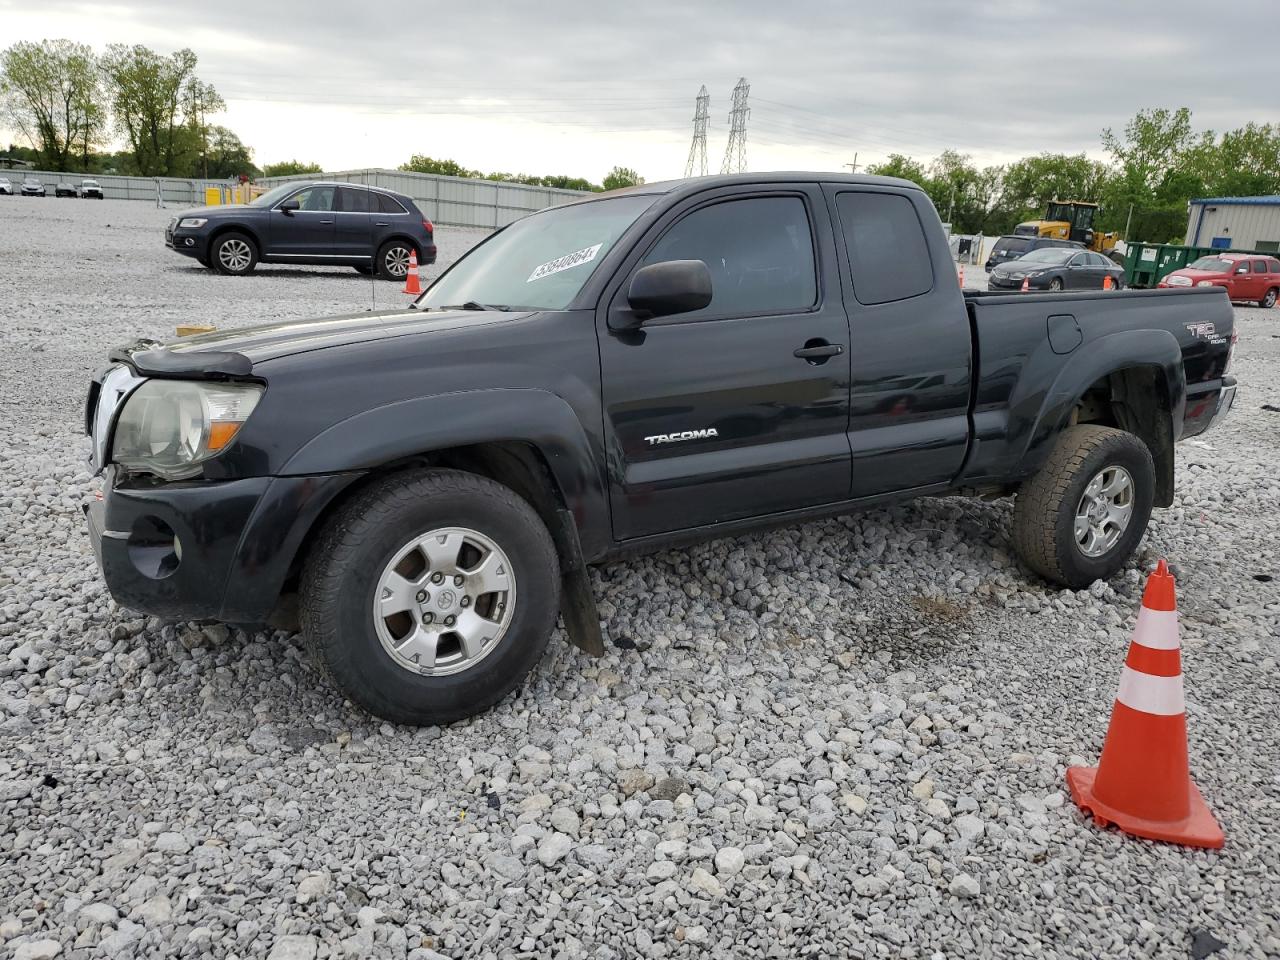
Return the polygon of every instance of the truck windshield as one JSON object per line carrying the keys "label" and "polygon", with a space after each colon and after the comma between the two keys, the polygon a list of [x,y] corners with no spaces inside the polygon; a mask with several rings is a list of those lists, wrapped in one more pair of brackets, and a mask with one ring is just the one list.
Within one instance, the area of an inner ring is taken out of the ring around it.
{"label": "truck windshield", "polygon": [[656,194],[624,196],[559,207],[531,215],[515,222],[474,249],[426,290],[416,304],[419,309],[481,304],[507,309],[566,309],[621,234],[656,200]]}

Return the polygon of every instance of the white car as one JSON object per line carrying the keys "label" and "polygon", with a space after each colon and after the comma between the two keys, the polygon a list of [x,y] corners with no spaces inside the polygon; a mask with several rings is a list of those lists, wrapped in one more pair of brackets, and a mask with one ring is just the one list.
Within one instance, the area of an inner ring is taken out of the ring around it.
{"label": "white car", "polygon": [[43,197],[47,196],[46,187],[38,180],[32,177],[26,177],[20,188],[21,195],[26,196],[36,196]]}
{"label": "white car", "polygon": [[81,182],[79,189],[79,196],[82,198],[89,198],[104,199],[102,188],[96,180],[86,179]]}
{"label": "white car", "polygon": [[13,187],[11,181],[6,178],[0,177],[0,195],[13,195]]}

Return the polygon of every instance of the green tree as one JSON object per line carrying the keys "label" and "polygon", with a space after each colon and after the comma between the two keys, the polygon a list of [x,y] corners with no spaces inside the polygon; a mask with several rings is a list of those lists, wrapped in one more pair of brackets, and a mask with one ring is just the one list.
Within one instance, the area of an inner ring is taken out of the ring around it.
{"label": "green tree", "polygon": [[41,164],[58,171],[70,170],[74,158],[86,167],[92,147],[102,140],[106,124],[106,114],[93,51],[86,45],[60,39],[17,43],[0,53],[0,106],[14,128],[38,150]]}
{"label": "green tree", "polygon": [[199,176],[215,179],[225,179],[238,178],[242,173],[252,179],[258,177],[262,173],[252,160],[252,150],[245,145],[234,132],[223,126],[214,125],[208,129],[207,137],[208,145],[206,156],[199,161],[203,172]]}
{"label": "green tree", "polygon": [[1003,207],[1014,223],[1043,217],[1048,203],[1053,199],[1099,202],[1110,175],[1109,168],[1101,162],[1090,159],[1083,153],[1073,155],[1043,153],[1013,162],[1005,169]]}
{"label": "green tree", "polygon": [[407,172],[414,172],[466,178],[479,178],[483,175],[479,171],[469,169],[450,159],[437,159],[424,155],[414,154],[408,162],[400,165],[399,170]]}
{"label": "green tree", "polygon": [[866,170],[867,174],[871,175],[902,178],[911,181],[923,187],[929,179],[925,167],[911,158],[904,155],[895,153],[890,155],[884,163],[869,165]]}
{"label": "green tree", "polygon": [[212,87],[199,81],[195,74],[198,58],[190,49],[179,50],[166,57],[142,45],[111,44],[102,59],[102,70],[112,109],[116,129],[125,139],[132,155],[131,172],[145,176],[187,176],[201,156],[207,128],[203,113],[221,109],[222,102]]}
{"label": "green tree", "polygon": [[601,183],[605,191],[641,185],[646,181],[633,169],[616,165],[606,175]]}
{"label": "green tree", "polygon": [[270,177],[310,174],[318,174],[324,172],[322,167],[318,164],[293,160],[289,160],[265,165],[263,169],[263,176]]}

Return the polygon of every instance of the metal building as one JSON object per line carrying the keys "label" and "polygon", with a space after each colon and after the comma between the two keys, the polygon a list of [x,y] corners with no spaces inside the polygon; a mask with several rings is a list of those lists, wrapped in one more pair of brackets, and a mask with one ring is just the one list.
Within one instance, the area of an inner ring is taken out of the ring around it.
{"label": "metal building", "polygon": [[1189,205],[1189,219],[1185,243],[1189,246],[1210,246],[1215,248],[1280,252],[1280,195],[1269,196],[1192,199]]}

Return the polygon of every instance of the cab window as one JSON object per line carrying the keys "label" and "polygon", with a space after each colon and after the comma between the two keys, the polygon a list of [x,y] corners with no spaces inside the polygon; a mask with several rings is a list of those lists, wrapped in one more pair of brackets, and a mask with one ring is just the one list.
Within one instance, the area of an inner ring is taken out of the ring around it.
{"label": "cab window", "polygon": [[329,212],[333,210],[335,188],[331,186],[316,186],[299,191],[290,198],[296,200],[299,204],[299,209],[303,211],[316,212]]}
{"label": "cab window", "polygon": [[791,195],[728,200],[695,210],[673,225],[645,256],[643,264],[686,259],[703,260],[711,273],[713,298],[709,307],[679,315],[680,321],[809,311],[816,302],[817,284],[812,233],[804,201]]}
{"label": "cab window", "polygon": [[844,192],[837,195],[837,210],[849,260],[855,296],[861,304],[872,305],[907,299],[929,292],[934,286],[933,268],[923,227],[910,199],[901,195],[865,192]]}

